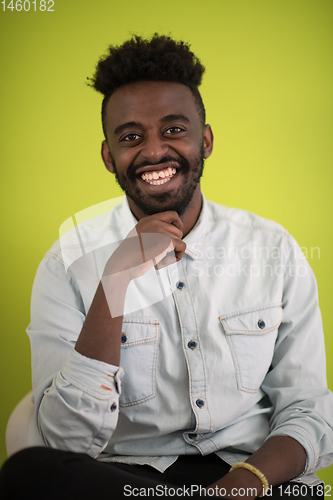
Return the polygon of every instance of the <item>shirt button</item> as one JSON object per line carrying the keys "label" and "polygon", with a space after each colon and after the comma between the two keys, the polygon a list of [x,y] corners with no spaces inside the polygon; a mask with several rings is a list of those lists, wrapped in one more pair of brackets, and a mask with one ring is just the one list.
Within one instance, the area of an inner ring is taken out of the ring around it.
{"label": "shirt button", "polygon": [[113,403],[110,408],[111,412],[115,411],[117,408],[117,407],[116,403]]}
{"label": "shirt button", "polygon": [[185,285],[182,281],[178,281],[176,285],[177,289],[179,289],[181,291]]}
{"label": "shirt button", "polygon": [[194,350],[192,349],[196,348],[197,344],[198,343],[192,340],[190,341],[189,341],[187,345],[188,345],[188,348]]}
{"label": "shirt button", "polygon": [[266,326],[264,321],[260,319],[259,318],[257,325],[258,323],[258,327],[261,329],[265,328],[265,326]]}
{"label": "shirt button", "polygon": [[197,434],[193,433],[189,433],[191,434],[188,434],[188,438],[192,440],[196,439],[197,438]]}
{"label": "shirt button", "polygon": [[196,401],[196,405],[200,408],[202,408],[204,405],[205,404],[204,401],[198,398]]}
{"label": "shirt button", "polygon": [[121,343],[125,343],[127,340],[127,336],[123,333],[122,332]]}

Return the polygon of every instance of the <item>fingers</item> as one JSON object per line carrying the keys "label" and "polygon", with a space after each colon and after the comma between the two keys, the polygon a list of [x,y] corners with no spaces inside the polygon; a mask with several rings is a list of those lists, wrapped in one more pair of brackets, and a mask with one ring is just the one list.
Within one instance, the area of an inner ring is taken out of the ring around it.
{"label": "fingers", "polygon": [[181,230],[177,227],[176,226],[163,221],[158,221],[158,225],[156,228],[156,232],[160,232],[166,234],[172,238],[176,238],[181,240],[183,236],[182,230]]}
{"label": "fingers", "polygon": [[[183,233],[183,224],[177,212],[173,211],[166,211],[142,218],[136,226],[137,233],[143,235],[147,238],[149,233],[154,233],[155,236],[164,234],[171,239],[170,244],[170,248],[165,253],[162,259],[157,260],[163,260],[163,267],[173,260],[179,261],[183,256],[186,249],[186,244],[182,241]],[[167,253],[171,253],[167,259],[165,257]],[[146,241],[155,241],[148,238]],[[145,246],[148,249],[149,245]]]}
{"label": "fingers", "polygon": [[155,214],[149,217],[162,221],[177,228],[182,232],[183,230],[183,224],[177,212],[175,211],[165,211],[167,212],[162,212]]}
{"label": "fingers", "polygon": [[177,261],[181,260],[185,252],[186,248],[186,243],[181,240],[179,245],[176,249],[175,247],[175,252]]}
{"label": "fingers", "polygon": [[154,233],[163,233],[169,235],[171,238],[174,237],[182,239],[183,233],[183,224],[177,212],[173,211],[166,211],[168,212],[163,212],[142,218],[138,223],[136,227],[136,232],[147,233],[151,232]]}
{"label": "fingers", "polygon": [[[182,259],[186,249],[186,243],[182,240],[178,238],[172,238],[171,243],[173,247],[168,249],[166,256],[167,258],[169,253],[176,256],[176,260],[177,262]],[[169,264],[164,264],[167,265]]]}
{"label": "fingers", "polygon": [[186,244],[180,239],[176,237],[172,238],[168,235],[163,233],[139,233],[139,238],[143,262],[154,259],[154,258],[160,260],[166,256],[167,254],[172,252],[175,256],[177,261],[181,259],[184,253],[186,248]]}
{"label": "fingers", "polygon": [[154,260],[154,265],[156,269],[161,269],[177,262],[182,259],[183,256],[186,249],[186,243],[181,240],[172,240],[169,246],[161,255],[157,256]]}
{"label": "fingers", "polygon": [[173,211],[169,211],[156,214],[142,218],[127,236],[110,258],[106,264],[104,272],[105,276],[111,274],[125,272],[129,281],[146,273],[152,267],[158,265],[163,259],[163,263],[159,267],[164,267],[172,263],[179,261],[183,256],[186,249],[186,244],[182,241],[183,231],[183,224],[177,212]]}

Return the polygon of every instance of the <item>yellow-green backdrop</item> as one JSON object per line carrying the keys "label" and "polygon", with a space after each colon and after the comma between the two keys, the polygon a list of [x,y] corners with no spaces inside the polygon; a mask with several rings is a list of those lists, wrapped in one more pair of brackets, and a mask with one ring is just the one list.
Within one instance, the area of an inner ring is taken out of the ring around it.
{"label": "yellow-green backdrop", "polygon": [[[207,162],[202,184],[206,197],[222,204],[244,208],[281,223],[294,235],[306,252],[317,277],[326,338],[329,388],[333,389],[333,344],[331,326],[333,322],[332,293],[332,201],[333,9],[333,0],[151,0],[136,1],[132,0],[54,0],[53,11],[33,11],[34,3],[30,2],[30,11],[10,10],[0,3],[1,69],[1,263],[2,269],[1,302],[1,447],[0,464],[6,457],[4,439],[6,422],[14,406],[31,388],[29,343],[25,331],[29,318],[30,293],[37,265],[58,234],[60,224],[73,214],[90,206],[121,194],[112,177],[103,166],[99,153],[102,134],[100,123],[100,96],[85,85],[86,78],[92,74],[95,64],[108,45],[122,43],[132,32],[151,36],[155,31],[188,41],[207,68],[202,87],[208,120],[215,134],[215,151]],[[318,474],[329,484],[333,484],[333,466]]]}

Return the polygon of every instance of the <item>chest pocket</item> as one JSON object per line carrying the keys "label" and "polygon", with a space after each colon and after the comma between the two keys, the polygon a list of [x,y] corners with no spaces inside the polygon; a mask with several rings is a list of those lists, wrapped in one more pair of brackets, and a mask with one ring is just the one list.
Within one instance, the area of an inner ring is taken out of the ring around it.
{"label": "chest pocket", "polygon": [[154,318],[131,318],[123,322],[121,350],[121,358],[120,363],[125,373],[122,379],[122,391],[120,397],[120,406],[129,406],[139,404],[155,397],[156,391],[156,365],[158,346],[159,330],[160,328],[158,320]]}
{"label": "chest pocket", "polygon": [[282,319],[282,310],[281,306],[272,306],[235,314],[227,315],[220,318],[233,360],[235,368],[238,386],[239,390],[250,393],[254,393],[259,389],[272,361],[277,331]]}

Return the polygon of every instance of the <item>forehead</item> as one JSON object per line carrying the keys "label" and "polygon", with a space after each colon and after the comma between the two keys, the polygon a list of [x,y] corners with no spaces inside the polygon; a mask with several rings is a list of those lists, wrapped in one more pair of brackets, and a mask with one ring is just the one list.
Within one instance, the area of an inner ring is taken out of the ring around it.
{"label": "forehead", "polygon": [[159,120],[165,116],[172,114],[178,115],[182,114],[188,117],[190,121],[200,122],[199,115],[196,106],[195,101],[190,88],[183,84],[171,82],[138,82],[123,86],[116,90],[111,96],[106,107],[106,117],[107,127],[113,129],[120,124],[133,121],[143,123],[150,123],[155,120]]}

